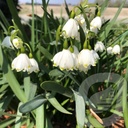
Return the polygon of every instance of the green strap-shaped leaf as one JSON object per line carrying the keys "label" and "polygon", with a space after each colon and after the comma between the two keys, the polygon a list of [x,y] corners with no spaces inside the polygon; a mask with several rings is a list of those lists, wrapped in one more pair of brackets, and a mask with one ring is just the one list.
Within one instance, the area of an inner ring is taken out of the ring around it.
{"label": "green strap-shaped leaf", "polygon": [[29,99],[30,89],[30,76],[26,76],[24,79],[24,88],[27,101]]}
{"label": "green strap-shaped leaf", "polygon": [[76,112],[76,117],[78,128],[83,128],[85,123],[85,103],[83,98],[78,92],[74,91],[73,91],[75,98],[75,104],[76,110],[75,108]]}
{"label": "green strap-shaped leaf", "polygon": [[41,94],[41,95],[36,96],[35,98],[30,101],[27,102],[22,105],[21,105],[19,109],[21,113],[26,113],[30,112],[35,109],[37,108],[46,102],[47,100],[47,99],[43,97],[45,96]]}
{"label": "green strap-shaped leaf", "polygon": [[29,126],[26,127],[28,128],[34,128],[34,122],[31,122]]}
{"label": "green strap-shaped leaf", "polygon": [[102,13],[106,10],[105,9],[107,6],[109,2],[109,0],[105,0],[102,5],[101,8],[100,12],[101,10],[101,14],[104,14]]}
{"label": "green strap-shaped leaf", "polygon": [[14,4],[13,0],[6,0],[11,13],[14,21],[19,29],[23,35],[24,40],[27,42],[28,42],[28,38],[24,29],[22,25],[19,17],[18,14],[17,10]]}
{"label": "green strap-shaped leaf", "polygon": [[20,128],[21,127],[22,119],[21,121],[22,113],[19,112],[19,107],[23,104],[20,102],[18,107],[17,114],[19,116],[16,117],[15,124],[15,128]]}
{"label": "green strap-shaped leaf", "polygon": [[54,69],[50,71],[49,74],[50,76],[55,77],[64,75],[64,73],[58,69]]}
{"label": "green strap-shaped leaf", "polygon": [[[10,103],[13,97],[13,95],[11,94],[7,95],[5,95],[1,98],[0,99],[0,111],[5,111],[8,107],[8,106]],[[1,113],[0,115],[1,117]]]}
{"label": "green strap-shaped leaf", "polygon": [[9,85],[8,84],[4,84],[0,89],[0,93],[4,92]]}
{"label": "green strap-shaped leaf", "polygon": [[28,100],[32,100],[36,94],[37,89],[37,85],[33,83],[30,83],[30,91],[29,95]]}
{"label": "green strap-shaped leaf", "polygon": [[46,81],[41,84],[41,88],[43,88],[45,90],[50,91],[54,91],[60,94],[65,96],[70,97],[72,96],[72,92],[69,88],[65,88],[57,83],[53,81]]}
{"label": "green strap-shaped leaf", "polygon": [[11,117],[5,120],[0,122],[0,128],[5,128],[11,124],[15,121],[15,117]]}
{"label": "green strap-shaped leaf", "polygon": [[38,45],[38,49],[39,49],[41,53],[43,53],[44,56],[51,61],[51,60],[53,57],[51,53],[49,53],[49,51],[40,45]]}
{"label": "green strap-shaped leaf", "polygon": [[30,80],[30,76],[26,76],[24,79],[24,84],[25,94],[28,101],[33,99],[35,96],[37,89],[37,85],[31,82]]}
{"label": "green strap-shaped leaf", "polygon": [[10,25],[6,18],[5,17],[1,10],[0,11],[0,16],[7,30]]}
{"label": "green strap-shaped leaf", "polygon": [[36,127],[39,128],[44,128],[45,126],[45,122],[44,121],[46,117],[45,118],[44,105],[42,105],[36,109]]}
{"label": "green strap-shaped leaf", "polygon": [[123,117],[123,113],[118,111],[118,110],[111,109],[110,112],[111,112],[121,117]]}
{"label": "green strap-shaped leaf", "polygon": [[2,51],[2,49],[0,46],[0,64],[2,68],[2,70],[6,79],[9,84],[9,85],[14,93],[21,102],[26,102],[26,98],[24,93],[23,90],[21,90],[20,84],[18,82],[11,69],[5,55]]}
{"label": "green strap-shaped leaf", "polygon": [[[109,21],[108,27],[107,25],[106,29],[103,34],[101,34],[100,38],[101,36],[101,40],[104,40],[107,36],[111,29],[118,17],[126,1],[127,0],[123,0],[122,3],[114,17],[111,21],[110,23]],[[104,35],[105,35],[105,36],[104,37]]]}
{"label": "green strap-shaped leaf", "polygon": [[48,101],[54,106],[52,107],[54,107],[59,111],[66,114],[73,114],[68,111],[63,107],[61,105],[53,95],[48,93],[46,96]]}
{"label": "green strap-shaped leaf", "polygon": [[[126,74],[125,75],[125,79],[123,85],[123,89],[122,102],[123,114],[125,123],[125,127],[128,128],[128,102],[127,98],[128,94],[127,96],[128,92],[127,94],[128,90],[127,92],[128,88],[127,86],[128,76],[128,66],[127,64]],[[127,81],[126,82],[126,80],[127,80]]]}
{"label": "green strap-shaped leaf", "polygon": [[46,116],[46,123],[45,128],[53,128],[51,121],[49,118],[49,117]]}
{"label": "green strap-shaped leaf", "polygon": [[65,4],[65,9],[68,16],[70,16],[70,11],[67,3],[66,0],[64,0]]}

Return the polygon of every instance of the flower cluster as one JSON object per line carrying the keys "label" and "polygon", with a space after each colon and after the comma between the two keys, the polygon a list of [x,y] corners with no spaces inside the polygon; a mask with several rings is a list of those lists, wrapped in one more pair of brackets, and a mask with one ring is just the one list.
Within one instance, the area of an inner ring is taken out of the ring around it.
{"label": "flower cluster", "polygon": [[[102,26],[102,20],[100,16],[100,9],[98,8],[99,9],[97,15],[92,20],[91,19],[89,24],[88,20],[85,17],[83,13],[80,14],[76,16],[74,10],[71,12],[71,16],[70,17],[67,21],[62,28],[62,30],[61,32],[59,27],[59,34],[62,39],[65,40],[63,44],[63,50],[59,52],[56,54],[55,55],[52,60],[53,62],[53,66],[58,67],[62,70],[76,70],[83,71],[86,73],[92,66],[96,66],[97,63],[100,58],[98,54],[102,53],[103,51],[107,51],[109,55],[110,54],[119,54],[120,52],[120,47],[119,45],[115,45],[112,49],[112,47],[106,48],[104,44],[100,39],[98,36],[98,34]],[[80,32],[80,28],[82,28],[83,33],[85,37],[84,43],[83,41],[82,43]],[[81,43],[78,45],[82,45],[80,51],[78,49],[75,45],[77,43]],[[95,40],[92,45],[91,42],[90,44],[92,38],[96,39]]]}
{"label": "flower cluster", "polygon": [[120,54],[120,46],[118,45],[113,46],[115,47],[111,47],[111,46],[107,48],[107,53],[110,54]]}
{"label": "flower cluster", "polygon": [[[10,34],[10,36],[6,36],[3,41],[2,44],[2,46],[13,49],[13,50],[17,51],[17,57],[14,58],[11,64],[12,70],[14,70],[14,69],[18,72],[22,71],[24,72],[28,72],[29,74],[33,72],[38,72],[39,70],[38,64],[36,60],[34,59],[32,55],[32,51],[30,47],[27,43],[23,42],[23,40],[19,37],[17,33],[19,33],[17,32],[19,31],[14,29],[13,31],[9,32]],[[26,52],[26,48],[28,52],[29,50],[29,52],[30,53]]]}

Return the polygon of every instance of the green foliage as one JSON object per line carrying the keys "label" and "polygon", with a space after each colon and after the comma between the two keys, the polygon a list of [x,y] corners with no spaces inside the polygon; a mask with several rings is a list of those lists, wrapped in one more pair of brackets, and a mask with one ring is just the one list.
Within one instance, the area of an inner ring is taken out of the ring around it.
{"label": "green foliage", "polygon": [[[13,42],[13,38],[17,37],[23,41],[23,47],[17,49],[13,43],[14,49],[8,49],[1,44],[0,49],[0,117],[0,127],[3,128],[9,126],[19,128],[24,125],[29,128],[35,127],[40,128],[53,128],[57,124],[61,127],[68,127],[68,123],[72,127],[84,128],[85,127],[107,127],[103,119],[111,116],[112,115],[116,115],[116,117],[122,117],[125,122],[125,127],[128,127],[128,106],[127,98],[128,94],[127,90],[128,74],[128,50],[127,52],[128,43],[127,39],[128,31],[127,25],[122,21],[116,22],[119,15],[126,1],[127,0],[123,0],[118,10],[113,19],[104,22],[97,33],[90,31],[90,23],[100,12],[101,16],[108,4],[109,0],[105,0],[100,6],[93,4],[89,4],[87,0],[86,0],[79,5],[74,7],[72,11],[75,11],[76,16],[83,12],[84,18],[87,24],[88,32],[85,32],[81,26],[80,29],[80,41],[69,37],[65,40],[62,29],[67,20],[62,17],[58,18],[54,18],[54,13],[47,12],[48,2],[42,0],[42,12],[44,12],[43,18],[34,14],[34,1],[32,1],[32,19],[27,24],[30,33],[26,33],[25,27],[21,22],[13,2],[14,1],[6,0],[13,18],[13,26],[10,26],[6,18],[0,10],[0,17],[2,20],[0,23],[1,28],[0,35],[0,44],[6,36],[10,36],[11,43]],[[79,51],[82,50],[83,45],[90,50],[90,49],[94,50],[95,45],[98,40],[102,41],[105,46],[105,50],[102,52],[97,52],[100,58],[95,64],[90,67],[87,72],[84,72],[84,68],[88,65],[84,65],[83,71],[74,68],[65,70],[65,67],[61,68],[54,63],[53,57],[63,49],[63,43],[66,42],[68,46],[71,46],[69,50],[75,51],[73,44],[77,47]],[[16,56],[25,52],[30,58],[30,54],[38,62],[39,68],[39,72],[26,72],[29,70],[23,70],[19,72],[18,70],[12,70],[12,65],[11,63]],[[111,46],[113,47],[118,44],[121,48],[121,52],[117,55],[109,55],[107,52],[107,47]],[[65,1],[66,12],[69,18],[71,13]],[[93,76],[98,74],[102,74],[103,80],[97,76],[95,80]],[[90,7],[94,7],[94,13],[90,12]],[[105,108],[107,104],[111,104],[109,108]],[[87,91],[87,88],[91,82],[92,84]],[[110,74],[106,76],[102,73],[107,73]],[[9,114],[8,111],[14,112],[13,114]],[[5,115],[9,116],[9,118],[5,119]],[[84,84],[86,79],[90,80]],[[16,30],[14,33],[10,30]],[[119,75],[113,76],[114,73]],[[114,90],[111,94],[111,89]],[[31,35],[29,38],[28,34]]]}

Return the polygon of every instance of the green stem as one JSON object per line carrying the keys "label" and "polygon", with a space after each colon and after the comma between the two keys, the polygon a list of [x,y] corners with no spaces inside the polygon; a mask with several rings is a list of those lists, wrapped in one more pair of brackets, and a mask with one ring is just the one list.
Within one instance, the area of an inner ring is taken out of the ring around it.
{"label": "green stem", "polygon": [[32,53],[32,49],[30,47],[27,43],[24,43],[27,47],[29,49],[30,53]]}
{"label": "green stem", "polygon": [[34,0],[32,0],[32,28],[31,33],[32,37],[31,35],[31,40],[32,44],[31,44],[33,51],[35,47],[35,45],[34,40],[35,42],[34,38],[35,40],[35,35],[34,31],[35,31],[34,18],[35,20],[34,15]]}

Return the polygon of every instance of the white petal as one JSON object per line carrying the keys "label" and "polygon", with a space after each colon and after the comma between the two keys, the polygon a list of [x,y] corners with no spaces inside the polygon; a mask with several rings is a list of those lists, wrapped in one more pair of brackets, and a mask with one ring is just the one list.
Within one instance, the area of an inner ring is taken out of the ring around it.
{"label": "white petal", "polygon": [[115,54],[120,54],[120,46],[119,45],[115,45],[112,50],[112,53]]}
{"label": "white petal", "polygon": [[14,49],[14,48],[11,42],[10,37],[11,36],[6,36],[3,41],[2,44],[4,46],[8,48]]}
{"label": "white petal", "polygon": [[78,15],[74,18],[79,24],[82,28],[86,35],[87,31],[87,29],[86,25],[87,27],[86,22],[83,15],[81,14]]}
{"label": "white petal", "polygon": [[52,60],[53,62],[53,66],[60,66],[58,67],[62,70],[66,69],[67,70],[73,70],[74,69],[76,65],[74,64],[76,64],[73,56],[71,52],[67,49],[63,49],[63,50],[55,55]]}
{"label": "white petal", "polygon": [[113,48],[112,47],[108,47],[107,50],[107,51],[108,54],[112,54],[112,50]]}
{"label": "white petal", "polygon": [[12,42],[14,46],[14,47],[18,49],[23,47],[23,43],[21,39],[20,38],[16,38],[12,40]]}
{"label": "white petal", "polygon": [[74,60],[72,55],[70,51],[68,50],[63,50],[62,52],[63,54],[59,65],[60,69],[63,69],[61,70],[65,69],[69,70],[73,70],[74,66]]}
{"label": "white petal", "polygon": [[87,49],[84,49],[79,53],[78,58],[78,62],[81,66],[82,65],[86,68],[87,67],[91,64],[91,60],[92,56],[91,51]]}
{"label": "white petal", "polygon": [[28,71],[29,73],[34,72],[38,72],[39,70],[38,64],[36,60],[33,58],[28,59],[30,60],[32,66],[31,67]]}
{"label": "white petal", "polygon": [[54,64],[52,65],[56,67],[59,66],[60,61],[61,61],[62,56],[62,52],[63,51],[59,52],[56,54],[55,55],[52,60]]}
{"label": "white petal", "polygon": [[79,65],[78,69],[81,71],[85,72],[86,74],[90,68],[91,70],[90,66],[87,66],[86,69],[83,65]]}
{"label": "white petal", "polygon": [[101,41],[97,41],[97,43],[95,45],[94,49],[97,53],[97,51],[102,52],[103,52],[104,49],[105,51],[105,46],[104,45]]}
{"label": "white petal", "polygon": [[29,70],[31,67],[32,66],[29,59],[27,55],[23,53],[22,53],[16,57],[12,62],[11,67],[12,65],[12,69],[16,69],[17,72],[21,71],[25,71],[24,72]]}
{"label": "white petal", "polygon": [[72,53],[72,55],[74,59],[74,68],[77,69],[78,67],[78,55],[74,53]]}
{"label": "white petal", "polygon": [[96,35],[98,32],[98,28],[91,26],[90,27],[90,31],[95,33]]}
{"label": "white petal", "polygon": [[79,53],[78,58],[78,63],[80,68],[82,65],[82,69],[84,66],[85,70],[87,68],[90,69],[87,67],[94,66],[95,66],[97,61],[99,58],[98,54],[93,50],[85,49],[84,49]]}
{"label": "white petal", "polygon": [[68,37],[74,38],[78,40],[80,40],[80,35],[78,31],[79,30],[79,26],[76,20],[75,20],[71,18],[70,18],[63,27],[62,29],[63,33],[61,34],[65,37],[63,38],[70,38]]}
{"label": "white petal", "polygon": [[102,22],[101,17],[98,16],[96,17],[91,21],[90,26],[92,26],[92,27],[100,29],[102,25]]}

